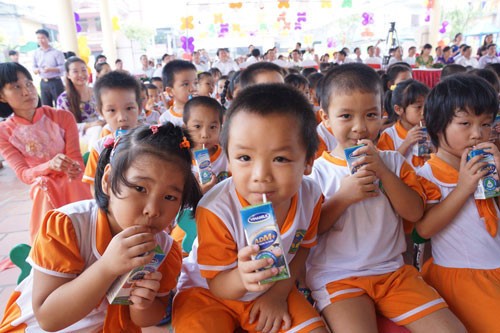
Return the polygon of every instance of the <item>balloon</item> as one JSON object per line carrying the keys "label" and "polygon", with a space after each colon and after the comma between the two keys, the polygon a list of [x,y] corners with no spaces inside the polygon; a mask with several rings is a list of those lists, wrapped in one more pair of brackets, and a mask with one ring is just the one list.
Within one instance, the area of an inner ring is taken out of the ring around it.
{"label": "balloon", "polygon": [[332,7],[331,0],[322,0],[321,3],[321,7],[324,8],[330,8]]}
{"label": "balloon", "polygon": [[112,20],[112,30],[115,31],[119,31],[120,29],[119,20],[117,16],[113,16],[111,22]]}
{"label": "balloon", "polygon": [[76,24],[76,32],[78,33],[82,31],[81,25],[77,23]]}
{"label": "balloon", "polygon": [[352,8],[352,0],[344,0],[341,7],[344,8]]}
{"label": "balloon", "polygon": [[278,22],[283,21],[281,22],[286,22],[286,12],[281,12],[283,13],[280,13],[277,19]]}
{"label": "balloon", "polygon": [[220,24],[219,37],[224,37],[225,34],[229,32],[229,24],[227,23],[225,24]]}
{"label": "balloon", "polygon": [[295,22],[295,26],[294,30],[300,30],[302,29],[301,24],[300,22]]}
{"label": "balloon", "polygon": [[236,2],[238,3],[229,3],[229,8],[234,9],[240,9],[242,7],[242,3],[240,2]]}
{"label": "balloon", "polygon": [[218,13],[214,14],[214,24],[222,24],[223,22],[222,13]]}
{"label": "balloon", "polygon": [[306,22],[307,20],[306,15],[308,14],[305,12],[298,12],[297,15],[297,22]]}
{"label": "balloon", "polygon": [[288,8],[290,7],[289,2],[289,0],[278,0],[278,8]]}
{"label": "balloon", "polygon": [[373,13],[364,12],[362,15],[363,19],[362,24],[364,25],[373,24],[374,22],[373,17]]}
{"label": "balloon", "polygon": [[80,19],[80,17],[78,13],[74,12],[74,18],[75,22],[78,22]]}
{"label": "balloon", "polygon": [[439,29],[439,32],[442,34],[446,33],[446,28],[448,25],[449,24],[448,21],[444,21],[443,20],[441,29]]}
{"label": "balloon", "polygon": [[194,28],[193,21],[193,16],[189,16],[185,17],[182,17],[181,20],[181,25],[180,29],[183,30],[190,30]]}
{"label": "balloon", "polygon": [[327,47],[330,48],[334,47],[335,45],[333,38],[332,39],[331,37],[327,39]]}

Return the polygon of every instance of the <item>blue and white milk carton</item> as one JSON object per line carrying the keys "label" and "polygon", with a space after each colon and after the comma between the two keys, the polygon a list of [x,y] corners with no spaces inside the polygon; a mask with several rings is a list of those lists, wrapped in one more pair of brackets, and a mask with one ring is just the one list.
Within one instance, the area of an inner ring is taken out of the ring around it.
{"label": "blue and white milk carton", "polygon": [[350,175],[355,174],[362,165],[361,165],[354,167],[352,165],[353,162],[362,157],[366,155],[364,154],[353,156],[353,153],[358,149],[365,146],[364,144],[359,144],[361,145],[358,145],[346,148],[344,150],[346,161],[349,169]]}
{"label": "blue and white milk carton", "polygon": [[482,154],[483,158],[479,161],[488,163],[483,169],[489,170],[485,177],[481,178],[479,181],[478,186],[474,194],[474,199],[486,199],[498,196],[500,195],[500,182],[498,172],[495,163],[493,155],[487,152],[483,149],[473,149],[468,155],[468,159],[469,159]]}
{"label": "blue and white milk carton", "polygon": [[205,184],[211,181],[212,177],[212,169],[209,152],[208,149],[202,148],[204,149],[197,150],[193,152],[194,156],[198,169],[199,178],[201,183]]}

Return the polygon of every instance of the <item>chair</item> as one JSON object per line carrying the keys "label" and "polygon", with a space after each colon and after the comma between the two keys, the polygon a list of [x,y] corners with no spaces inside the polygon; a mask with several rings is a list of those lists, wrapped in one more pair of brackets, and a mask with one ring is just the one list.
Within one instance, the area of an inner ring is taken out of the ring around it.
{"label": "chair", "polygon": [[181,211],[177,217],[178,225],[186,234],[182,242],[182,248],[184,252],[188,253],[191,251],[193,242],[197,236],[197,229],[195,220],[192,216],[192,210],[185,210]]}
{"label": "chair", "polygon": [[12,248],[9,254],[10,260],[17,266],[22,270],[17,280],[17,284],[21,283],[30,273],[31,269],[31,266],[26,260],[32,247],[26,244],[25,244],[19,244]]}

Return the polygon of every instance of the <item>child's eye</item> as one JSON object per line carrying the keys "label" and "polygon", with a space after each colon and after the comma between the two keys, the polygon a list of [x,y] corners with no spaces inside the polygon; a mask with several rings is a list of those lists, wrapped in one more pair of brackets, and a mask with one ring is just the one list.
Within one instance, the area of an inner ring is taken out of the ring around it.
{"label": "child's eye", "polygon": [[349,114],[343,114],[339,115],[339,118],[346,119],[350,119],[351,117],[351,115]]}
{"label": "child's eye", "polygon": [[290,162],[290,160],[284,157],[280,156],[277,157],[273,160],[280,163],[283,163]]}
{"label": "child's eye", "polygon": [[134,106],[129,106],[131,107],[127,107],[127,111],[132,111],[136,109]]}
{"label": "child's eye", "polygon": [[217,129],[218,127],[219,126],[213,125],[209,128],[212,129]]}
{"label": "child's eye", "polygon": [[193,127],[196,129],[200,129],[201,127],[201,125],[194,125]]}
{"label": "child's eye", "polygon": [[137,192],[144,193],[146,190],[144,187],[140,186],[134,186],[134,187]]}
{"label": "child's eye", "polygon": [[367,116],[369,118],[377,118],[378,116],[378,114],[376,113],[368,113]]}
{"label": "child's eye", "polygon": [[170,195],[166,195],[164,198],[165,200],[170,201],[176,201],[177,199],[177,197]]}
{"label": "child's eye", "polygon": [[109,109],[105,110],[105,112],[113,112],[116,110],[114,109]]}
{"label": "child's eye", "polygon": [[250,157],[247,155],[243,155],[238,157],[237,156],[237,160],[245,162],[250,161]]}
{"label": "child's eye", "polygon": [[459,124],[465,126],[469,125],[469,122],[462,122]]}
{"label": "child's eye", "polygon": [[488,127],[492,127],[492,124],[490,123],[486,123],[481,126]]}

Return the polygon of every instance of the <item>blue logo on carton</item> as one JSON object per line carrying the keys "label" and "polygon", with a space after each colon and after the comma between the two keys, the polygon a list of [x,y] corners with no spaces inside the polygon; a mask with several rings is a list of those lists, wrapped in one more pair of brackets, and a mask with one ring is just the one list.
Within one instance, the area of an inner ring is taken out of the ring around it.
{"label": "blue logo on carton", "polygon": [[259,246],[260,250],[270,247],[275,241],[277,237],[277,232],[273,230],[267,230],[258,234],[254,239],[254,244],[260,245]]}
{"label": "blue logo on carton", "polygon": [[271,217],[269,213],[257,213],[255,214],[254,214],[249,217],[248,218],[248,222],[251,223],[259,223]]}
{"label": "blue logo on carton", "polygon": [[206,168],[210,166],[210,161],[208,160],[206,160],[202,162],[199,166],[200,169],[202,169]]}

